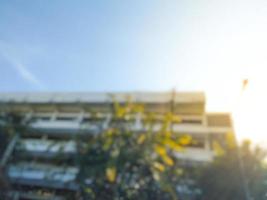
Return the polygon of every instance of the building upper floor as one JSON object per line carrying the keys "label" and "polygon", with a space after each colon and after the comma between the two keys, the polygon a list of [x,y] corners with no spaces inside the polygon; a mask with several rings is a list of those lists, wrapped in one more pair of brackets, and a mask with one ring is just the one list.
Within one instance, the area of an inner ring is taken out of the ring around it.
{"label": "building upper floor", "polygon": [[[223,128],[224,127],[232,127],[231,119],[229,113],[207,113],[205,110],[205,97],[204,93],[198,92],[137,92],[133,93],[0,93],[0,113],[14,112],[22,115],[27,119],[35,119],[39,125],[49,126],[53,121],[53,126],[65,126],[70,129],[76,127],[80,127],[88,122],[94,122],[95,124],[106,121],[111,118],[114,111],[114,103],[123,106],[136,104],[137,105],[142,106],[145,113],[154,113],[155,117],[159,121],[165,113],[171,112],[180,117],[180,121],[178,127],[190,127],[191,124],[193,130],[195,126],[199,130],[201,130],[200,126]],[[144,121],[144,115],[132,114],[126,115],[126,121],[137,120]]]}

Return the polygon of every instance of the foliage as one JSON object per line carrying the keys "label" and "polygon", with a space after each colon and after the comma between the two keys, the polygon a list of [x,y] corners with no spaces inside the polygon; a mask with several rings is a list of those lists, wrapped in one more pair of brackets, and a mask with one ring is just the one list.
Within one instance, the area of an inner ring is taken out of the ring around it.
{"label": "foliage", "polygon": [[258,147],[252,148],[249,141],[244,141],[240,147],[235,144],[233,135],[228,134],[226,139],[227,143],[226,147],[222,152],[222,149],[216,145],[213,147],[217,148],[218,156],[213,163],[207,166],[200,171],[200,176],[198,184],[202,191],[202,195],[201,200],[214,200],[212,199],[221,200],[241,200],[245,199],[245,185],[247,180],[248,185],[248,189],[250,193],[252,199],[257,200],[261,200],[266,199],[266,169],[263,163],[263,160],[266,154]]}
{"label": "foliage", "polygon": [[[244,193],[244,182],[247,181],[250,193],[253,200],[265,200],[267,167],[262,163],[266,153],[258,147],[252,148],[250,141],[244,141],[240,147],[236,145],[233,133],[226,134],[225,142],[213,140],[212,143],[213,149],[217,156],[213,163],[208,164],[201,169],[200,164],[196,167],[181,168],[181,164],[174,153],[184,151],[184,147],[195,142],[189,135],[178,135],[172,131],[172,124],[181,122],[181,118],[173,113],[160,114],[154,113],[145,113],[143,105],[137,105],[133,104],[129,101],[124,105],[119,104],[114,98],[113,113],[109,128],[104,130],[101,134],[95,135],[87,141],[82,140],[80,144],[86,143],[86,145],[79,145],[80,154],[77,158],[77,164],[80,165],[81,172],[79,176],[79,180],[85,199],[153,199],[157,200],[172,199],[186,199],[179,192],[179,187],[186,185],[195,185],[195,181],[192,183],[185,182],[197,179],[197,191],[201,191],[200,200],[241,200],[245,199]],[[0,150],[4,148],[11,136],[18,132],[22,132],[27,127],[22,122],[20,117],[9,112],[4,118],[4,123],[0,124],[0,137],[1,137]],[[138,132],[132,130],[133,125],[136,121],[135,116],[139,114],[145,124],[145,129]],[[0,189],[8,186],[3,177],[0,176]],[[154,125],[160,123],[161,128],[157,131],[155,131]],[[240,165],[240,160],[244,162]],[[242,168],[244,173],[240,173]],[[0,170],[0,175],[3,174]]]}
{"label": "foliage", "polygon": [[2,154],[7,144],[8,144],[8,140],[18,131],[19,131],[24,128],[23,127],[21,121],[22,121],[20,116],[14,113],[6,113],[5,116],[4,114],[0,120],[0,155]]}
{"label": "foliage", "polygon": [[[191,142],[191,138],[186,135],[182,136],[176,135],[171,131],[170,127],[172,123],[180,122],[180,118],[170,113],[162,116],[152,113],[144,114],[142,105],[134,105],[129,103],[123,106],[115,101],[114,106],[114,116],[112,120],[113,124],[112,128],[106,130],[101,134],[97,135],[89,141],[80,159],[82,170],[80,177],[84,193],[88,199],[124,199],[178,199],[176,188],[182,170],[178,166],[178,161],[173,154],[178,151],[182,151],[184,146]],[[120,126],[120,122],[130,120],[129,115],[141,113],[146,123],[147,130],[143,132],[137,133],[131,130],[131,126],[125,127]],[[161,123],[161,129],[157,132],[153,132],[153,124],[160,119]]]}
{"label": "foliage", "polygon": [[[22,120],[20,116],[14,113],[5,113],[7,114],[1,116],[0,121],[0,159],[1,159],[8,144],[12,136],[14,136],[17,132],[22,130],[24,127],[21,122],[22,122]],[[9,188],[10,187],[8,182],[7,179],[4,174],[5,174],[4,166],[0,166],[0,198],[5,198],[2,196],[4,196],[6,192]]]}

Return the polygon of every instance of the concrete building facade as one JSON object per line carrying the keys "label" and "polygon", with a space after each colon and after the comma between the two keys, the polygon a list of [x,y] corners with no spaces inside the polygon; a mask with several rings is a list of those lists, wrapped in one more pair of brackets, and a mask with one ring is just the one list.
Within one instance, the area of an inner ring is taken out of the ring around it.
{"label": "concrete building facade", "polygon": [[[0,94],[0,111],[2,120],[6,115],[6,113],[15,113],[21,116],[23,123],[27,124],[28,130],[22,134],[19,133],[15,135],[7,147],[0,164],[5,167],[7,176],[16,191],[13,191],[12,198],[17,199],[40,199],[44,197],[44,194],[38,196],[38,193],[28,192],[35,188],[45,188],[49,200],[52,194],[54,199],[65,199],[60,191],[66,191],[76,193],[80,190],[76,180],[79,173],[79,166],[73,161],[75,156],[78,152],[75,137],[89,137],[90,135],[99,134],[110,127],[112,122],[113,108],[114,100],[122,105],[129,101],[133,103],[143,105],[145,113],[153,112],[159,117],[165,113],[171,112],[177,115],[181,118],[181,123],[173,124],[171,128],[173,132],[190,135],[197,142],[188,146],[184,152],[177,153],[177,157],[185,161],[199,163],[212,161],[215,155],[212,145],[213,141],[222,141],[226,133],[233,132],[230,114],[224,113],[207,113],[205,110],[205,97],[203,93],[191,92],[161,92],[137,92],[133,93],[18,93],[10,93]],[[147,129],[141,114],[136,113],[134,116],[128,116],[131,120],[130,129],[136,132],[142,132]],[[153,131],[157,132],[160,128],[160,122],[154,124]],[[54,163],[53,159],[60,156],[61,163]]]}

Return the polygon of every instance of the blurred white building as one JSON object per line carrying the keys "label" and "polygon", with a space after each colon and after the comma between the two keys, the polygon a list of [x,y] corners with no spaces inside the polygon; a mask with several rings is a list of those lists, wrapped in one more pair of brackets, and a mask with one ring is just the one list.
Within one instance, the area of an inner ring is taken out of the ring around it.
{"label": "blurred white building", "polygon": [[[173,124],[170,128],[178,134],[190,134],[195,142],[188,146],[185,151],[177,154],[177,156],[186,162],[195,162],[195,163],[212,161],[214,154],[212,146],[213,141],[219,141],[223,144],[225,134],[233,131],[230,115],[227,113],[205,113],[205,97],[203,93],[192,92],[171,92],[167,93],[151,92],[136,92],[134,93],[26,93],[4,93],[0,94],[0,112],[3,119],[6,113],[15,113],[20,115],[29,128],[27,132],[20,134],[11,141],[2,160],[2,164],[6,166],[8,176],[12,184],[17,185],[17,199],[31,199],[26,197],[29,193],[22,193],[20,189],[29,187],[48,188],[55,190],[79,191],[79,187],[75,181],[79,173],[79,168],[70,161],[78,152],[75,140],[76,136],[83,137],[88,137],[93,134],[99,134],[105,129],[109,128],[112,124],[112,120],[114,99],[121,104],[125,104],[128,100],[134,103],[143,105],[145,112],[151,112],[155,113],[159,116],[170,111],[180,116],[181,123]],[[134,131],[141,132],[148,128],[144,125],[142,115],[137,113],[133,116],[130,116],[133,122],[128,126]],[[65,165],[56,164],[52,161],[56,157],[60,157]],[[154,124],[153,129],[155,131],[159,130],[161,125],[160,122]],[[55,198],[64,199],[63,195],[54,196]],[[31,196],[38,195],[33,193]],[[128,123],[126,119],[124,123]]]}

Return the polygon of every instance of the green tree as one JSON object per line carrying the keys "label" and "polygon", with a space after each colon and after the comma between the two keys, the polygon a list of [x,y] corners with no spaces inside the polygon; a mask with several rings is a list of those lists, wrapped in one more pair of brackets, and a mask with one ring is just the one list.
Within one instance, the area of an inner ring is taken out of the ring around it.
{"label": "green tree", "polygon": [[5,113],[7,114],[1,116],[0,121],[0,162],[1,160],[0,169],[0,198],[5,200],[5,196],[8,189],[10,189],[10,186],[5,175],[5,169],[2,162],[4,152],[5,152],[7,146],[14,135],[24,129],[25,127],[22,123],[22,117],[17,114],[11,112],[9,113]]}
{"label": "green tree", "polygon": [[244,141],[239,148],[236,146],[233,139],[228,138],[226,147],[215,160],[213,163],[205,167],[201,170],[198,185],[202,191],[201,200],[226,200],[245,200],[245,189],[244,185],[246,181],[248,186],[251,199],[256,200],[261,200],[266,199],[266,167],[263,162],[265,155],[264,151],[258,147],[252,148],[252,147],[249,141]]}
{"label": "green tree", "polygon": [[[163,115],[157,115],[154,113],[144,113],[142,105],[134,105],[129,103],[124,106],[114,102],[114,112],[112,120],[111,128],[89,140],[86,146],[82,151],[82,156],[80,157],[81,169],[80,179],[83,188],[83,192],[87,199],[178,199],[177,195],[176,186],[178,183],[181,172],[181,168],[178,167],[178,162],[173,153],[176,151],[181,151],[185,146],[191,142],[191,138],[186,135],[177,135],[172,132],[170,128],[172,123],[178,123],[182,120],[177,116],[171,113]],[[147,128],[145,132],[136,133],[126,126],[120,126],[121,121],[125,124],[132,122],[131,115],[137,114],[141,112]],[[152,131],[156,121],[161,121],[161,129],[157,132]]]}

